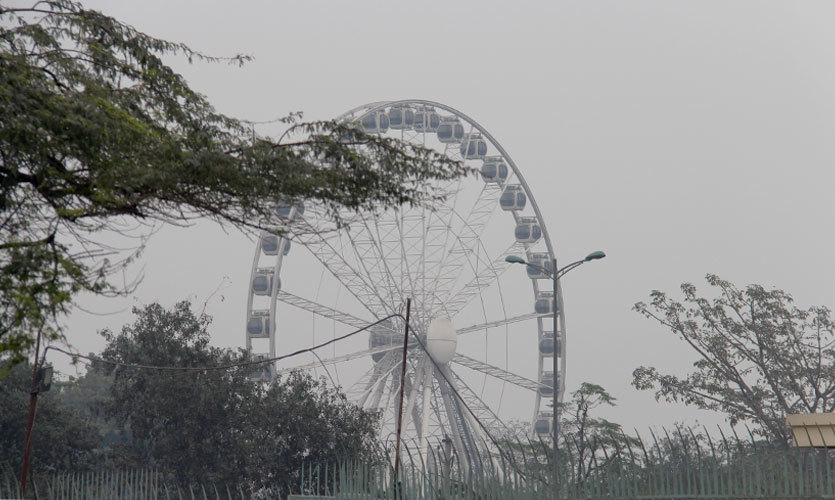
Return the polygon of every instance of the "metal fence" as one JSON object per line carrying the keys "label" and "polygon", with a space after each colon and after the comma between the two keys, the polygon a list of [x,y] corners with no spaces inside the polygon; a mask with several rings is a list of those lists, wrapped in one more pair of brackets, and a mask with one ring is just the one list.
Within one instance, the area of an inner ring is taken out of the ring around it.
{"label": "metal fence", "polygon": [[788,450],[760,456],[737,457],[731,464],[708,457],[693,462],[644,464],[634,462],[626,457],[612,461],[607,468],[590,474],[581,480],[566,472],[552,488],[552,478],[544,474],[542,468],[521,471],[509,470],[504,476],[496,471],[485,474],[466,474],[461,470],[424,472],[416,468],[407,469],[395,483],[389,474],[389,469],[358,464],[343,467],[337,471],[314,467],[301,482],[299,494],[329,495],[347,499],[405,498],[421,500],[436,499],[522,500],[537,499],[611,499],[616,500],[639,499],[673,500],[684,499],[835,499],[835,460],[827,451],[807,452]]}
{"label": "metal fence", "polygon": [[[396,481],[387,459],[375,464],[355,463],[309,465],[298,473],[297,486],[290,489],[257,485],[178,485],[159,472],[138,470],[36,475],[26,493],[26,498],[75,499],[259,499],[285,498],[288,493],[344,499],[486,500],[581,499],[644,500],[755,499],[787,500],[792,499],[835,499],[835,458],[828,450],[758,449],[754,447],[708,451],[692,446],[686,450],[666,450],[660,444],[655,451],[640,447],[632,453],[622,452],[602,458],[597,467],[581,475],[578,460],[566,460],[557,482],[551,475],[551,466],[529,459],[524,467],[499,460],[492,468],[468,473],[469,468],[434,461],[432,457],[424,464],[407,455],[405,465]],[[9,473],[0,475],[0,498],[20,498],[15,476]]]}

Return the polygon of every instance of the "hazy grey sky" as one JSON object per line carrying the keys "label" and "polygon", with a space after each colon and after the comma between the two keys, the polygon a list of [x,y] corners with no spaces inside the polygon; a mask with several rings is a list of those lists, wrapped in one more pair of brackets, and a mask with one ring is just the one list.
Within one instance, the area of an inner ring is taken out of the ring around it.
{"label": "hazy grey sky", "polygon": [[[646,1],[454,2],[334,1],[252,2],[100,0],[84,2],[155,36],[180,41],[211,55],[251,54],[256,59],[243,67],[170,62],[224,113],[251,120],[266,120],[303,110],[307,119],[327,119],[367,102],[412,98],[433,100],[452,106],[477,120],[502,144],[522,170],[540,206],[560,258],[564,263],[601,248],[609,257],[572,272],[563,282],[569,340],[567,391],[588,380],[604,386],[619,399],[619,407],[607,414],[629,428],[672,423],[676,420],[718,422],[713,415],[655,403],[651,395],[630,388],[632,370],[643,363],[682,374],[694,357],[673,336],[630,310],[654,288],[676,293],[681,281],[701,283],[708,272],[742,285],[754,282],[791,291],[801,306],[835,304],[832,220],[835,153],[835,58],[834,3],[819,1]],[[153,237],[143,257],[146,279],[131,300],[83,300],[82,306],[100,312],[124,310],[104,317],[77,311],[68,321],[68,339],[81,351],[98,350],[103,344],[94,331],[106,327],[117,329],[131,318],[124,308],[157,300],[168,304],[191,296],[199,305],[227,278],[206,309],[214,318],[214,341],[221,346],[241,346],[253,244],[240,234],[207,224],[188,229],[168,228]]]}

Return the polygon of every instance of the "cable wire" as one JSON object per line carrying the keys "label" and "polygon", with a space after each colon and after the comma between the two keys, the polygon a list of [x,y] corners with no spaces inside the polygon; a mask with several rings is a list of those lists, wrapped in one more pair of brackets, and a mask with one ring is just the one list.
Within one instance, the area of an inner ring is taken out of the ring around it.
{"label": "cable wire", "polygon": [[290,358],[305,353],[311,353],[316,350],[360,333],[376,325],[399,315],[393,314],[370,324],[341,336],[311,347],[295,351],[284,355],[238,363],[205,367],[185,366],[147,365],[143,364],[127,363],[101,358],[97,356],[85,355],[68,351],[58,347],[48,346],[47,350],[51,349],[76,358],[85,359],[94,362],[100,362],[117,366],[132,368],[161,370],[174,371],[206,371],[225,370],[242,367],[251,366],[275,362]]}

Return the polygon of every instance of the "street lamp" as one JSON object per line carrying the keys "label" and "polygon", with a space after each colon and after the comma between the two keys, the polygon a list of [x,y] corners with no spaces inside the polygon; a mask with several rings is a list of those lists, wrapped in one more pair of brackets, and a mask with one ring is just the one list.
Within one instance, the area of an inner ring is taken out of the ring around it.
{"label": "street lamp", "polygon": [[553,306],[552,310],[553,324],[553,337],[554,347],[553,351],[552,392],[554,410],[552,428],[554,452],[554,484],[556,489],[559,475],[558,454],[559,420],[557,400],[558,396],[557,378],[558,342],[557,322],[558,314],[558,282],[560,278],[573,269],[587,262],[604,258],[606,254],[601,251],[596,251],[587,255],[584,259],[573,262],[557,270],[557,262],[555,257],[552,262],[553,267],[551,271],[541,266],[527,262],[521,257],[513,255],[507,256],[505,260],[509,263],[522,264],[538,270],[551,278],[553,291]]}

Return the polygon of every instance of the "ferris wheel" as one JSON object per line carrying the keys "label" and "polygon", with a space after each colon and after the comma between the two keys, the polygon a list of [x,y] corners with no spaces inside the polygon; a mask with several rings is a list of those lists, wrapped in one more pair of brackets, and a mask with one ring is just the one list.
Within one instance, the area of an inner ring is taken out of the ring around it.
{"label": "ferris wheel", "polygon": [[[435,187],[447,195],[438,207],[406,207],[375,214],[345,214],[345,224],[337,228],[315,207],[301,203],[277,205],[276,214],[289,223],[283,236],[262,232],[255,248],[248,298],[245,336],[247,348],[264,358],[276,357],[277,344],[292,341],[299,345],[315,345],[314,338],[286,317],[301,312],[322,324],[349,330],[362,328],[387,317],[360,335],[362,344],[336,349],[305,364],[292,367],[265,365],[251,377],[267,379],[288,368],[337,371],[348,364],[340,381],[356,404],[381,411],[383,439],[395,431],[400,389],[406,298],[412,298],[410,333],[421,341],[409,343],[404,382],[403,434],[419,444],[423,456],[443,438],[451,441],[458,456],[477,463],[490,445],[489,434],[504,428],[501,406],[524,411],[531,436],[551,433],[553,398],[563,400],[565,374],[565,325],[560,288],[554,301],[550,276],[534,267],[511,266],[505,259],[515,254],[552,273],[556,255],[538,205],[518,166],[496,140],[476,121],[449,106],[423,99],[371,103],[344,113],[338,120],[359,125],[366,133],[387,135],[435,149],[478,169],[481,175],[444,182]],[[551,363],[556,348],[559,372],[555,378]],[[557,310],[557,332],[553,331],[554,306]]]}

